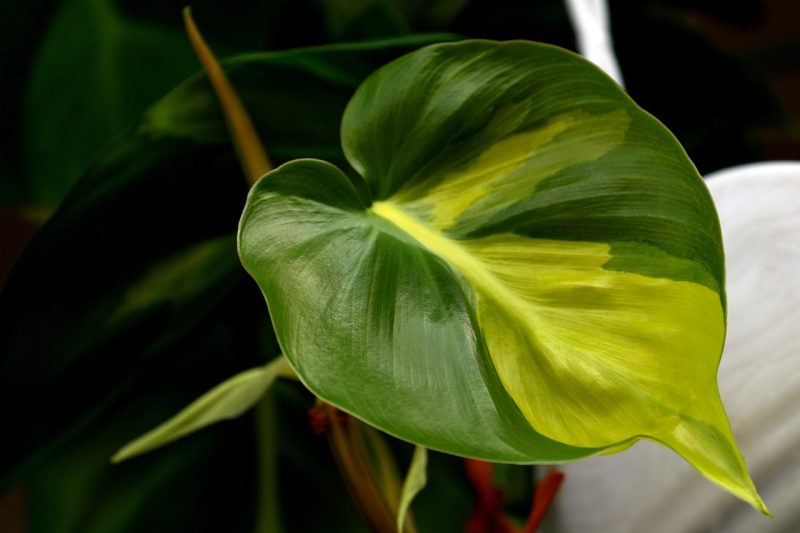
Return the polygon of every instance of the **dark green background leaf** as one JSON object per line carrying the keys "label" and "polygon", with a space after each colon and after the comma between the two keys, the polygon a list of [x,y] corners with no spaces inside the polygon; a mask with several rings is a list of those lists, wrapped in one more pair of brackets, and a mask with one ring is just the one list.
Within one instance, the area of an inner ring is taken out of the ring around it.
{"label": "dark green background leaf", "polygon": [[[235,288],[250,286],[238,264],[232,238],[247,189],[229,144],[221,116],[204,76],[193,78],[155,105],[137,127],[111,145],[69,193],[63,204],[23,251],[0,296],[0,388],[3,392],[2,415],[15,438],[4,440],[0,449],[5,477],[63,436],[76,433],[134,385],[137,376],[171,356],[170,345],[205,328],[207,321],[219,316],[219,304],[227,298],[241,299],[247,288],[233,296]],[[343,161],[338,142],[338,124],[345,105],[357,84],[375,68],[402,53],[444,36],[434,36],[279,53],[246,56],[230,62],[230,78],[240,91],[273,158],[279,162],[300,152]],[[252,328],[247,338],[268,325],[251,306],[232,303],[237,318]],[[239,371],[275,353],[269,350],[261,357],[255,350],[237,355],[254,360]],[[231,374],[220,373],[218,382]]]}
{"label": "dark green background leaf", "polygon": [[143,109],[194,70],[192,54],[180,32],[123,18],[111,0],[74,0],[65,3],[53,19],[32,71],[25,103],[24,130],[25,163],[36,198],[46,201],[58,201],[106,143],[135,121]]}

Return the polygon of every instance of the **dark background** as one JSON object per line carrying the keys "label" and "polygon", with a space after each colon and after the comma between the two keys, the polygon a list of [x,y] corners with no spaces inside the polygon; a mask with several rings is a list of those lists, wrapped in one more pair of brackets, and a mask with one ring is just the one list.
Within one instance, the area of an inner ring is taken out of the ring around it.
{"label": "dark background", "polygon": [[[28,2],[5,2],[0,9],[2,70],[0,121],[8,134],[0,147],[0,202],[55,202],[107,142],[134,122],[148,105],[198,68],[182,33],[180,12],[183,2],[147,0],[35,0]],[[661,1],[610,1],[615,46],[629,91],[636,101],[668,125],[679,138],[702,173],[743,162],[800,157],[800,29],[800,6],[792,0],[736,1],[689,0]],[[426,31],[448,31],[470,37],[538,40],[574,49],[572,31],[561,1],[509,0],[499,2],[460,0],[425,2],[418,0],[247,0],[204,2],[194,4],[195,18],[220,57],[253,50],[273,50]],[[48,184],[53,173],[61,175],[58,187]]]}

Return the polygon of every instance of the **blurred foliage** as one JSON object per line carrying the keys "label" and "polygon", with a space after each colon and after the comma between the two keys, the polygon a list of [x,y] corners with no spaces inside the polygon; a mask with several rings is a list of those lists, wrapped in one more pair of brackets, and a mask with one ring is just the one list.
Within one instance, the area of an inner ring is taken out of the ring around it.
{"label": "blurred foliage", "polygon": [[[141,415],[153,425],[178,410],[176,403],[140,403],[141,398],[159,399],[150,389],[153,380],[172,383],[176,394],[184,385],[193,392],[181,399],[183,404],[231,374],[274,356],[278,350],[263,309],[263,301],[238,264],[233,237],[247,188],[227,140],[225,127],[205,77],[194,77],[154,105],[138,124],[111,144],[74,186],[54,214],[28,244],[8,278],[0,300],[0,378],[4,395],[2,413],[16,437],[2,441],[3,477],[7,484],[22,474],[51,476],[66,450],[76,446],[76,462],[86,461],[81,450],[91,450],[93,464],[102,464],[113,450],[108,442],[95,447],[83,440],[93,438],[107,417],[119,409],[137,409],[137,417],[128,412],[112,437],[117,447],[142,432],[133,422]],[[229,73],[278,163],[301,154],[343,161],[338,141],[338,120],[352,91],[374,68],[407,51],[447,37],[441,35],[271,54],[253,54],[229,62]],[[191,369],[207,367],[210,379],[200,379]],[[72,531],[83,530],[77,517]]]}
{"label": "blurred foliage", "polygon": [[[197,68],[183,35],[179,14],[183,1],[83,0],[38,0],[5,4],[0,10],[3,20],[14,21],[2,37],[5,50],[15,50],[1,59],[7,81],[0,89],[5,103],[0,118],[16,132],[11,142],[0,149],[0,201],[58,201],[103,147],[137,120],[146,107]],[[751,65],[722,51],[699,31],[691,16],[698,13],[717,18],[729,25],[752,26],[764,17],[760,1],[731,3],[706,0],[701,2],[650,0],[643,2],[610,2],[616,45],[631,95],[668,125],[679,136],[702,172],[764,157],[756,132],[786,121],[765,80],[754,75]],[[195,5],[195,16],[219,56],[254,50],[274,50],[336,42],[389,37],[422,31],[447,31],[473,37],[500,39],[533,39],[573,49],[573,35],[561,0],[509,0],[500,4],[481,0],[441,0],[433,3],[416,0],[238,0],[233,2],[203,1]]]}
{"label": "blurred foliage", "polygon": [[[0,147],[0,204],[18,209],[21,204],[42,203],[61,206],[28,244],[0,294],[0,390],[7,437],[0,448],[0,474],[4,490],[24,481],[28,532],[219,531],[334,531],[357,531],[364,526],[344,489],[323,439],[310,436],[305,413],[314,400],[296,384],[281,383],[255,414],[212,428],[128,464],[112,467],[107,459],[122,444],[167,418],[202,392],[240,370],[263,362],[278,351],[257,289],[240,270],[231,242],[247,190],[205,78],[196,76],[172,89],[199,68],[183,35],[180,13],[184,0],[33,0],[0,4],[2,69],[0,120],[11,134]],[[357,41],[364,42],[296,52],[244,55],[225,63],[276,164],[296,157],[320,157],[345,167],[338,141],[341,112],[356,86],[375,68],[405,52],[451,35],[414,36],[414,32],[440,32],[495,39],[533,39],[573,48],[573,35],[561,0],[443,0],[431,3],[420,0],[205,0],[194,5],[195,18],[218,56]],[[646,0],[642,2],[610,2],[616,46],[631,96],[675,131],[702,172],[761,158],[764,152],[758,132],[765,127],[783,136],[788,118],[771,91],[770,80],[705,37],[691,16],[715,17],[734,28],[755,26],[763,15],[760,2]],[[412,506],[421,531],[461,531],[473,504],[460,459],[431,453],[428,485]],[[497,476],[506,485],[512,511],[522,516],[532,488],[528,472],[508,470]],[[3,216],[4,261],[13,243],[27,235],[32,217]],[[411,448],[393,440],[401,464],[407,464]],[[797,140],[788,139],[786,153],[800,159]],[[26,229],[7,239],[7,228],[22,224]],[[798,48],[795,41],[781,44],[784,55]],[[403,36],[405,40],[382,42],[375,39]]]}
{"label": "blurred foliage", "polygon": [[63,4],[51,21],[32,70],[24,102],[23,131],[24,165],[31,178],[32,193],[44,201],[57,201],[88,165],[102,146],[137,119],[145,107],[193,71],[193,58],[180,33],[122,17],[110,0],[77,0]]}

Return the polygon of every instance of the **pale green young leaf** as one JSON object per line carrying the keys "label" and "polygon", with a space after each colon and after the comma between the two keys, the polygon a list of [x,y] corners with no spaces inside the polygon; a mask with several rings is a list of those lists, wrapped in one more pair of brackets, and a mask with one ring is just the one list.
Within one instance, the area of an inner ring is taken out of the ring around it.
{"label": "pale green young leaf", "polygon": [[285,357],[281,356],[266,365],[248,370],[236,375],[220,384],[196,400],[172,418],[140,437],[123,446],[112,458],[112,462],[120,462],[160,447],[214,423],[238,417],[255,405],[274,381],[280,376],[294,376]]}
{"label": "pale green young leaf", "polygon": [[408,471],[402,487],[397,517],[397,529],[398,533],[402,533],[407,515],[411,504],[416,495],[424,488],[427,483],[427,449],[418,445],[414,451]]}

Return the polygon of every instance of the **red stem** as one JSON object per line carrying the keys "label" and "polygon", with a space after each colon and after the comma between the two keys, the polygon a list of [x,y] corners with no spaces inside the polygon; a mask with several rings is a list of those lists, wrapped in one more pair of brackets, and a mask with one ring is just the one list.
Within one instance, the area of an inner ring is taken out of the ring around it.
{"label": "red stem", "polygon": [[537,484],[534,494],[531,511],[524,529],[517,530],[502,512],[503,493],[494,487],[492,465],[487,462],[471,459],[467,459],[465,464],[467,477],[474,489],[477,497],[476,505],[467,523],[466,528],[467,533],[535,533],[551,505],[565,477],[563,473],[555,469],[548,472],[542,480]]}
{"label": "red stem", "polygon": [[522,533],[535,533],[538,529],[543,519],[550,507],[560,487],[564,480],[565,476],[561,471],[554,469],[549,471],[543,479],[538,483],[535,491],[532,509],[525,527]]}

